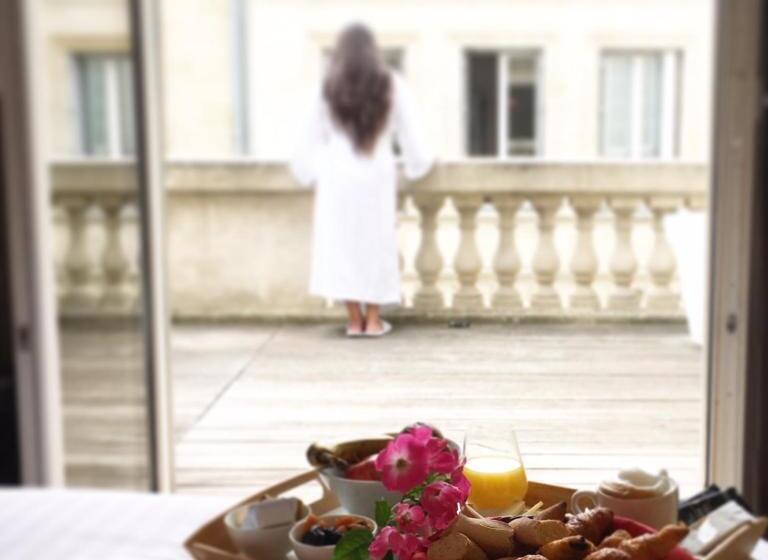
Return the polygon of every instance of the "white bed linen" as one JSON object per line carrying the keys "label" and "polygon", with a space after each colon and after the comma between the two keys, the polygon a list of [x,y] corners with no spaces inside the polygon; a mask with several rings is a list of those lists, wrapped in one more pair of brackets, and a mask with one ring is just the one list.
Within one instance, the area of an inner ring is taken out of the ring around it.
{"label": "white bed linen", "polygon": [[0,489],[0,558],[5,560],[150,560],[191,559],[183,547],[183,541],[198,527],[236,502],[232,497],[190,496],[80,490],[46,490],[26,489]]}

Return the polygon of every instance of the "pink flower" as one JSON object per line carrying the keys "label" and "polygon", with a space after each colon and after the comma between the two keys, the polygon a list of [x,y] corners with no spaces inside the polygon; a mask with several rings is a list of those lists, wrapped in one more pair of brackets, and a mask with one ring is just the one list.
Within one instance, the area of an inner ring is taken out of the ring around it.
{"label": "pink flower", "polygon": [[432,437],[433,433],[432,428],[426,425],[421,424],[417,424],[411,428],[406,432],[414,436],[419,443],[427,444]]}
{"label": "pink flower", "polygon": [[389,526],[383,528],[375,537],[368,550],[371,560],[382,560],[390,550],[397,560],[412,560],[414,556],[425,551],[426,547],[425,543],[420,539],[413,535],[400,533],[393,527]]}
{"label": "pink flower", "polygon": [[389,535],[397,530],[392,527],[388,526],[381,529],[372,542],[368,550],[372,560],[382,560],[389,551]]}
{"label": "pink flower", "polygon": [[446,439],[430,438],[426,444],[428,459],[428,465],[430,472],[436,472],[442,474],[451,474],[460,464],[459,454],[457,450],[450,447]]}
{"label": "pink flower", "polygon": [[461,504],[465,504],[469,496],[471,487],[471,483],[464,474],[463,471],[465,460],[461,460],[451,474],[450,483],[456,487],[460,492],[462,497]]}
{"label": "pink flower", "polygon": [[396,526],[403,532],[423,536],[427,536],[429,531],[429,521],[423,509],[417,505],[411,505],[401,502],[394,507],[394,513]]}
{"label": "pink flower", "polygon": [[390,534],[389,539],[390,548],[396,560],[411,560],[413,556],[419,552],[422,552],[427,549],[421,539],[413,535],[395,532]]}
{"label": "pink flower", "polygon": [[461,490],[454,486],[445,482],[440,481],[429,484],[424,490],[420,503],[422,507],[430,517],[432,527],[438,531],[448,528],[458,516],[459,506],[463,502]]}
{"label": "pink flower", "polygon": [[376,468],[381,474],[382,481],[386,488],[390,490],[405,493],[424,482],[429,472],[427,457],[426,442],[409,433],[397,435],[377,457],[375,463]]}

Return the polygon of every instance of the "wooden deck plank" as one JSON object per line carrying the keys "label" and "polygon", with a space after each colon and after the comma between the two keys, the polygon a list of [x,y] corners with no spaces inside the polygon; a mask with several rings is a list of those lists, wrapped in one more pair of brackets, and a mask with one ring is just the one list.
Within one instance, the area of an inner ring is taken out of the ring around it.
{"label": "wooden deck plank", "polygon": [[[309,441],[351,437],[392,430],[416,419],[434,422],[455,438],[470,422],[500,423],[516,427],[531,479],[588,487],[626,465],[666,466],[682,485],[684,493],[698,489],[702,481],[704,366],[702,352],[689,343],[683,328],[677,325],[619,324],[592,325],[485,323],[454,330],[439,324],[398,325],[394,335],[382,340],[348,340],[339,336],[338,326],[325,324],[205,325],[175,327],[173,339],[173,366],[177,443],[177,481],[180,492],[245,494],[305,469],[303,452]],[[64,394],[68,471],[71,483],[127,487],[135,472],[135,484],[145,484],[145,465],[140,455],[146,444],[144,392],[137,372],[140,346],[125,332],[64,331]]]}

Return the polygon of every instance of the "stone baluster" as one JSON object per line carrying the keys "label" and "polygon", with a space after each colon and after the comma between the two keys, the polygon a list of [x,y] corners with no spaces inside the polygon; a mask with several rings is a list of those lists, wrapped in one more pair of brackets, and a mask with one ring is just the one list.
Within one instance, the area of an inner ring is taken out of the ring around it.
{"label": "stone baluster", "polygon": [[506,311],[519,311],[523,308],[521,296],[515,285],[520,268],[520,260],[517,250],[515,236],[516,218],[521,202],[520,198],[513,195],[499,197],[494,199],[494,204],[499,216],[499,243],[494,262],[494,266],[499,286],[493,298],[492,305],[494,309]]}
{"label": "stone baluster", "polygon": [[617,197],[610,199],[609,204],[614,214],[615,220],[614,224],[616,240],[610,266],[614,284],[613,291],[609,297],[608,308],[613,311],[635,312],[638,308],[640,301],[640,292],[632,286],[637,268],[637,261],[632,244],[632,237],[634,214],[640,200],[634,197]]}
{"label": "stone baluster", "polygon": [[121,197],[108,196],[98,201],[103,213],[103,219],[105,242],[101,258],[101,264],[103,275],[103,291],[101,299],[101,305],[104,310],[115,312],[126,311],[130,306],[130,293],[128,285],[128,277],[130,269],[129,262],[122,241],[122,212],[126,201]]}
{"label": "stone baluster", "polygon": [[415,261],[415,267],[420,279],[421,285],[414,296],[414,307],[424,310],[440,310],[444,305],[443,297],[437,285],[438,278],[443,266],[443,261],[437,241],[438,214],[443,205],[443,197],[439,195],[421,193],[413,196],[413,200],[420,213],[420,218],[421,239]]}
{"label": "stone baluster", "polygon": [[460,242],[454,261],[454,266],[459,282],[459,288],[454,297],[454,308],[460,311],[467,311],[479,309],[483,306],[482,296],[477,286],[477,282],[482,266],[482,261],[476,242],[477,214],[483,202],[482,195],[462,195],[454,197],[454,204],[459,215]]}
{"label": "stone baluster", "polygon": [[570,307],[573,312],[589,314],[599,309],[600,305],[593,283],[595,279],[598,267],[598,261],[593,241],[594,216],[600,206],[602,198],[595,196],[576,196],[570,201],[576,215],[577,240],[571,263],[571,270],[576,284],[575,289],[570,299]]}
{"label": "stone baluster", "polygon": [[649,270],[652,280],[652,285],[648,293],[647,310],[675,313],[679,310],[679,295],[673,292],[670,285],[676,269],[676,261],[674,253],[668,241],[664,227],[664,217],[668,214],[674,212],[679,206],[679,200],[671,197],[652,197],[648,204],[653,216],[654,240],[653,251],[649,263]]}
{"label": "stone baluster", "polygon": [[66,281],[66,286],[62,300],[62,309],[64,313],[74,314],[92,311],[95,301],[92,284],[93,274],[93,264],[88,253],[86,232],[89,201],[83,197],[68,196],[61,199],[61,204],[66,213],[66,220],[69,237],[68,245],[64,258],[63,270]]}
{"label": "stone baluster", "polygon": [[532,298],[531,304],[532,310],[549,314],[562,311],[562,303],[554,284],[560,265],[559,259],[554,241],[555,218],[561,204],[561,196],[533,196],[531,202],[538,215],[539,242],[532,263],[537,285]]}

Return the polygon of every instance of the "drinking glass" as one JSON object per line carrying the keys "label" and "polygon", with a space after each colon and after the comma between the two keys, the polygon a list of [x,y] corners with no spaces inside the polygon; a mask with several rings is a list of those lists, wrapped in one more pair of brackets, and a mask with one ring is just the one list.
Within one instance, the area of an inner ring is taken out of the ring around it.
{"label": "drinking glass", "polygon": [[486,514],[502,514],[524,499],[528,488],[528,482],[519,449],[517,438],[514,430],[508,428],[473,426],[465,434],[463,450],[467,461],[463,471],[471,483],[469,502],[477,509]]}

